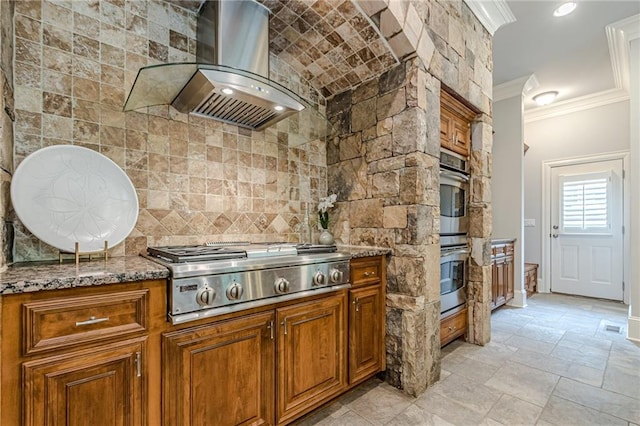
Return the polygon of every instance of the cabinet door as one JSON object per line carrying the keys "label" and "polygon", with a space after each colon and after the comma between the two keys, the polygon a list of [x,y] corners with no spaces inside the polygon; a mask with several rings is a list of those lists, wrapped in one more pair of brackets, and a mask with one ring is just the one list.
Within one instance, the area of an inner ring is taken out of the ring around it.
{"label": "cabinet door", "polygon": [[506,278],[506,265],[505,258],[504,257],[500,258],[497,258],[495,263],[496,271],[496,282],[494,285],[496,289],[495,298],[495,307],[502,306],[506,302],[505,298],[506,294],[506,285],[507,287]]}
{"label": "cabinet door", "polygon": [[456,117],[456,119],[452,121],[453,126],[452,133],[451,149],[455,152],[466,157],[470,155],[470,123],[463,120],[463,119]]}
{"label": "cabinet door", "polygon": [[381,298],[381,285],[376,285],[350,291],[349,338],[349,383],[353,384],[382,370],[382,361],[384,354],[383,340],[384,332],[383,314],[384,310]]}
{"label": "cabinet door", "polygon": [[277,309],[277,321],[279,325],[278,340],[278,376],[277,381],[278,423],[282,424],[317,406],[338,394],[346,388],[346,292],[328,298]]}
{"label": "cabinet door", "polygon": [[23,363],[25,424],[31,426],[55,425],[78,426],[94,425],[135,426],[146,424],[146,404],[143,404],[144,376],[143,360],[146,359],[144,338],[114,343],[89,350],[64,354]]}
{"label": "cabinet door", "polygon": [[252,425],[273,424],[274,390],[274,368],[273,312],[269,312],[239,318],[215,324],[192,328],[163,335],[163,400],[165,425],[197,426],[218,425]]}
{"label": "cabinet door", "polygon": [[491,308],[492,310],[496,308],[496,302],[498,294],[498,270],[496,258],[492,258],[492,270],[491,293]]}
{"label": "cabinet door", "polygon": [[505,259],[504,274],[505,272],[505,303],[513,299],[514,295],[514,256],[507,256]]}
{"label": "cabinet door", "polygon": [[449,111],[445,109],[441,109],[440,120],[440,136],[441,146],[448,149],[453,150],[453,143],[452,145],[453,138],[452,134],[453,128],[453,116]]}

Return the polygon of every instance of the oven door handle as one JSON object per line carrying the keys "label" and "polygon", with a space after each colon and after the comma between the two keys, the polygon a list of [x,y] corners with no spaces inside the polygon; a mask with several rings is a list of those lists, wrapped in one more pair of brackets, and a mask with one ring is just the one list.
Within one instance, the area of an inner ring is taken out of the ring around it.
{"label": "oven door handle", "polygon": [[449,251],[441,252],[441,258],[458,255],[465,254],[469,255],[469,250],[467,249],[460,249],[456,250],[453,250]]}
{"label": "oven door handle", "polygon": [[457,173],[444,169],[440,169],[440,175],[456,180],[462,182],[469,182],[469,177],[461,173]]}

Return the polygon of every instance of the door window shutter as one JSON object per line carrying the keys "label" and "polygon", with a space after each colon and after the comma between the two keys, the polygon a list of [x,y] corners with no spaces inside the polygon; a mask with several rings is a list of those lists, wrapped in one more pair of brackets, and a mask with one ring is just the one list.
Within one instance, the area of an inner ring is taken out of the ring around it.
{"label": "door window shutter", "polygon": [[561,176],[561,221],[563,233],[610,233],[609,207],[611,194],[610,190],[611,178],[610,173],[596,173],[583,175]]}

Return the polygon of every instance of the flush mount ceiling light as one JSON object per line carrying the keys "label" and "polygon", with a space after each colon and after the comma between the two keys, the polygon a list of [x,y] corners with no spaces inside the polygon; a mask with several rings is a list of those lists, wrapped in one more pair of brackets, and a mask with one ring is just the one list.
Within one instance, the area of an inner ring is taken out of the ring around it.
{"label": "flush mount ceiling light", "polygon": [[577,6],[577,2],[569,1],[571,2],[566,2],[562,4],[557,8],[554,10],[553,15],[556,17],[560,17],[565,16],[571,13],[575,10]]}
{"label": "flush mount ceiling light", "polygon": [[536,103],[537,105],[542,106],[550,104],[554,101],[558,94],[558,92],[556,91],[551,91],[547,92],[541,93],[533,97],[533,99]]}

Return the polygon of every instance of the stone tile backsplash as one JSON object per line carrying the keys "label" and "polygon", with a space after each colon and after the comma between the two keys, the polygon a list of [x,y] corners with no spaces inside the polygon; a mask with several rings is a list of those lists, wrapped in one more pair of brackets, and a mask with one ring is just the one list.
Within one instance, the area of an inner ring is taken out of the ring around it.
{"label": "stone tile backsplash", "polygon": [[[15,8],[15,105],[14,166],[38,148],[58,144],[76,144],[101,152],[123,168],[135,186],[140,202],[139,221],[127,241],[113,250],[113,255],[136,254],[149,245],[201,243],[212,240],[297,240],[297,226],[307,203],[313,210],[319,198],[326,195],[326,157],[324,140],[316,139],[302,117],[289,118],[264,131],[256,132],[215,121],[182,114],[167,106],[152,107],[145,111],[122,112],[122,105],[140,67],[157,63],[195,60],[195,5],[156,0],[68,1],[16,1]],[[324,98],[283,59],[271,55],[272,78],[323,108]],[[15,261],[57,258],[57,251],[31,235],[19,221],[15,219]]]}

